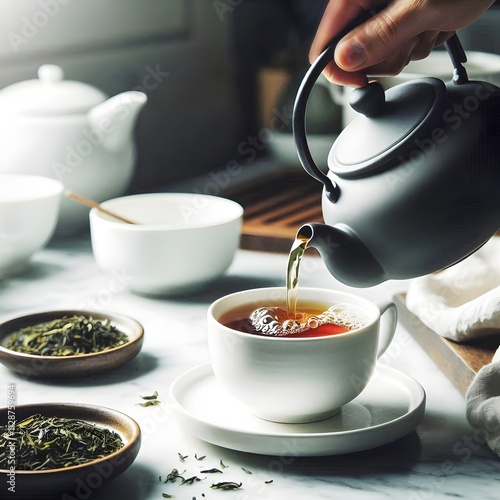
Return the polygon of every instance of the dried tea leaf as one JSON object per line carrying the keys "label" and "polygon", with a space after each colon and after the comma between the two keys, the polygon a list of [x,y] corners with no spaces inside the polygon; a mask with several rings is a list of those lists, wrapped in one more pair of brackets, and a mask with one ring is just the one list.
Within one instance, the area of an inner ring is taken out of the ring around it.
{"label": "dried tea leaf", "polygon": [[9,349],[28,354],[47,356],[68,356],[88,354],[109,350],[129,342],[128,336],[113,325],[109,319],[101,319],[80,315],[72,315],[33,325],[29,325],[12,334],[5,346]]}
{"label": "dried tea leaf", "polygon": [[210,469],[208,469],[200,471],[200,473],[223,473],[220,469],[214,468]]}
{"label": "dried tea leaf", "polygon": [[250,470],[244,469],[246,468],[241,467],[241,468],[245,473],[249,474],[253,474]]}
{"label": "dried tea leaf", "polygon": [[58,417],[48,417],[41,414],[33,414],[22,421],[0,427],[0,469],[9,469],[8,461],[10,457],[7,452],[15,443],[16,470],[43,470],[80,465],[111,454],[123,447],[123,442],[119,435],[113,431],[83,420]]}
{"label": "dried tea leaf", "polygon": [[140,395],[141,398],[145,400],[156,400],[158,397],[158,391],[155,391],[152,395],[148,396],[144,396]]}
{"label": "dried tea leaf", "polygon": [[165,479],[164,483],[170,482],[174,482],[178,479],[184,480],[184,477],[181,475],[185,472],[184,470],[181,474],[175,467],[167,476],[166,481]]}
{"label": "dried tea leaf", "polygon": [[184,462],[187,457],[188,459],[188,455],[183,455],[180,453],[178,453],[179,458],[181,462]]}
{"label": "dried tea leaf", "polygon": [[155,405],[161,404],[161,401],[159,400],[152,400],[136,404],[142,407],[157,406]]}
{"label": "dried tea leaf", "polygon": [[201,481],[201,479],[200,478],[196,476],[192,476],[192,477],[185,479],[181,482],[181,485],[186,484],[192,484],[196,481]]}
{"label": "dried tea leaf", "polygon": [[242,484],[242,483],[231,482],[227,481],[229,482],[221,482],[212,484],[211,487],[212,489],[229,490],[236,490],[241,488]]}

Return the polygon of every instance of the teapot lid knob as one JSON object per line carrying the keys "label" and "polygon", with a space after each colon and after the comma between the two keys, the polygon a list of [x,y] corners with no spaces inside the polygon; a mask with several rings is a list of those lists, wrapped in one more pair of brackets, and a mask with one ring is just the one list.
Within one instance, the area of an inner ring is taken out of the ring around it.
{"label": "teapot lid knob", "polygon": [[379,82],[373,81],[364,87],[354,89],[351,93],[349,99],[349,103],[352,109],[368,117],[374,117],[380,114],[383,110],[385,102],[385,93],[382,86]]}
{"label": "teapot lid knob", "polygon": [[415,149],[416,142],[433,130],[439,130],[443,122],[444,107],[446,103],[447,89],[443,81],[435,78],[420,78],[420,79],[400,84],[388,89],[385,93],[379,84],[373,83],[363,88],[354,90],[356,110],[365,114],[357,117],[345,127],[335,142],[329,154],[329,167],[332,172],[344,178],[356,178],[375,173],[390,167],[394,161],[400,161],[400,156],[408,154]]}
{"label": "teapot lid knob", "polygon": [[51,64],[45,64],[40,67],[38,71],[38,76],[41,81],[45,83],[56,83],[62,81],[64,77],[63,69],[59,66]]}

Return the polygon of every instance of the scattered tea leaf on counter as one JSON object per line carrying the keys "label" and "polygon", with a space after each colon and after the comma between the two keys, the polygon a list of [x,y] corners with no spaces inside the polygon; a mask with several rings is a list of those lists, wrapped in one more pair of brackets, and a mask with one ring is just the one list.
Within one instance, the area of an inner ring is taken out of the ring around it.
{"label": "scattered tea leaf on counter", "polygon": [[138,403],[136,404],[140,406],[143,407],[155,406],[161,404],[161,401],[159,400],[150,400],[143,403]]}
{"label": "scattered tea leaf on counter", "polygon": [[157,400],[158,396],[158,392],[156,390],[152,395],[148,396],[143,396],[141,395],[140,397],[145,400]]}
{"label": "scattered tea leaf on counter", "polygon": [[186,472],[184,470],[181,474],[175,467],[167,476],[164,482],[165,483],[170,482],[174,482],[178,479],[184,480],[183,474]]}
{"label": "scattered tea leaf on counter", "polygon": [[55,417],[47,417],[40,414],[34,414],[20,422],[16,422],[14,428],[0,425],[0,469],[8,469],[7,451],[14,444],[17,470],[44,470],[69,467],[83,464],[111,454],[123,447],[123,442],[118,434],[113,431],[83,420]]}
{"label": "scattered tea leaf on counter", "polygon": [[[186,471],[179,473],[177,469],[174,468],[166,478],[165,483],[170,482],[175,483],[179,478],[180,482],[180,485],[192,485],[197,482],[205,481],[208,477],[200,477],[196,475],[189,477],[185,477],[184,475]],[[217,482],[211,484],[210,488],[216,490],[238,490],[242,489],[243,483],[241,482],[229,481],[223,481]],[[221,458],[220,463],[220,468],[212,468],[204,469],[199,472],[202,474],[224,474],[223,470],[230,466],[225,464]],[[178,453],[178,456],[181,462],[185,462],[190,456]],[[194,459],[199,461],[205,459],[206,455],[199,456],[195,452]],[[242,471],[248,474],[253,474],[253,472],[243,467],[240,467]],[[273,483],[273,479],[264,481],[265,484],[269,484]],[[173,498],[174,494],[170,496],[165,496],[165,498]],[[205,497],[204,492],[200,496]],[[193,497],[194,500],[197,497]]]}
{"label": "scattered tea leaf on counter", "polygon": [[166,494],[168,493],[163,493],[162,496],[164,498],[174,498],[174,495]]}
{"label": "scattered tea leaf on counter", "polygon": [[242,484],[241,482],[239,483],[227,481],[228,482],[221,482],[212,484],[211,487],[212,489],[231,490],[236,490],[241,488]]}
{"label": "scattered tea leaf on counter", "polygon": [[192,476],[192,477],[184,479],[181,481],[181,485],[186,484],[192,484],[196,481],[201,481],[201,478],[200,478],[196,476]]}
{"label": "scattered tea leaf on counter", "polygon": [[35,355],[50,356],[67,356],[80,355],[101,352],[121,346],[129,341],[127,335],[112,325],[110,319],[95,319],[91,317],[80,315],[73,315],[34,325],[27,326],[13,333],[8,340],[5,347],[18,352]]}
{"label": "scattered tea leaf on counter", "polygon": [[200,471],[200,473],[223,473],[220,469],[214,468],[210,469],[208,469]]}

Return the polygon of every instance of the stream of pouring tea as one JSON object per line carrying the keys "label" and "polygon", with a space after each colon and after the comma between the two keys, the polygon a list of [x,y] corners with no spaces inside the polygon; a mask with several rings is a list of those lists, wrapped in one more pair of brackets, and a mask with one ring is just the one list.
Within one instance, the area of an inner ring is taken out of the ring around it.
{"label": "stream of pouring tea", "polygon": [[297,312],[299,273],[301,261],[309,242],[310,238],[297,234],[290,251],[287,265],[286,282],[286,302],[285,307],[274,306],[257,308],[250,315],[251,328],[249,332],[258,333],[264,335],[280,336],[309,337],[331,335],[348,331],[364,325],[364,321],[354,309],[344,304],[332,304],[329,308],[319,310],[310,305]]}
{"label": "stream of pouring tea", "polygon": [[309,238],[299,235],[297,235],[292,245],[289,256],[287,268],[286,281],[286,311],[288,319],[296,319],[296,309],[298,294],[299,271],[300,267],[300,262],[309,242]]}

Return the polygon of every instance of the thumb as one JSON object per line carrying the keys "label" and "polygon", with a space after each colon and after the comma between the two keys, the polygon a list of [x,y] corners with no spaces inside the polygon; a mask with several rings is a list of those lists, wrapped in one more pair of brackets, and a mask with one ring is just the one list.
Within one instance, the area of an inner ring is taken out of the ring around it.
{"label": "thumb", "polygon": [[335,61],[340,68],[349,71],[358,70],[373,66],[389,58],[394,56],[395,52],[416,34],[415,29],[415,23],[410,22],[411,12],[401,12],[397,8],[391,8],[399,3],[394,3],[364,23],[353,30],[340,41],[335,51]]}

